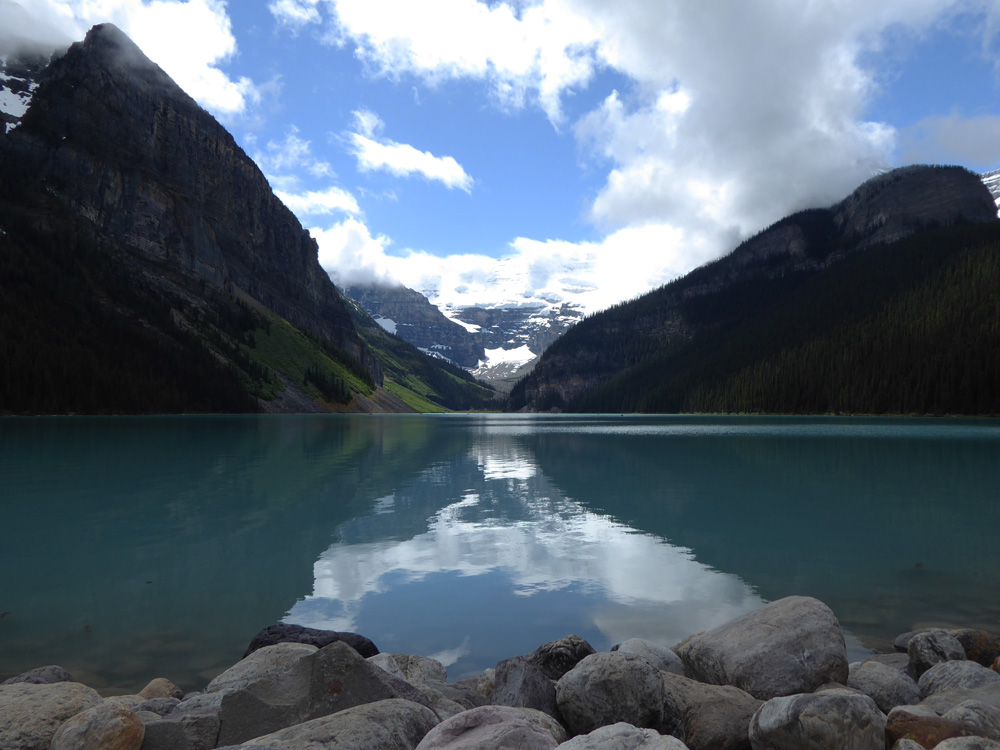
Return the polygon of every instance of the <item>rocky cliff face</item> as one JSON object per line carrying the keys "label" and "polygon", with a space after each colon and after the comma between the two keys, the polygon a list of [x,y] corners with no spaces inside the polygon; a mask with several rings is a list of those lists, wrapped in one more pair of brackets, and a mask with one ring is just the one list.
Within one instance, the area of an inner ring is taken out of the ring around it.
{"label": "rocky cliff face", "polygon": [[380,369],[356,333],[344,301],[317,262],[317,246],[290,211],[274,196],[264,176],[224,129],[112,24],[99,25],[41,72],[30,105],[17,127],[0,136],[0,157],[9,173],[20,173],[40,181],[100,233],[128,251],[130,264],[147,282],[170,288],[196,305],[205,288],[263,305],[360,360],[377,379]]}
{"label": "rocky cliff face", "polygon": [[351,286],[344,289],[345,294],[356,301],[389,332],[395,334],[432,356],[440,356],[466,369],[475,369],[485,357],[482,341],[475,333],[447,318],[420,293],[403,286],[390,287],[382,286]]}

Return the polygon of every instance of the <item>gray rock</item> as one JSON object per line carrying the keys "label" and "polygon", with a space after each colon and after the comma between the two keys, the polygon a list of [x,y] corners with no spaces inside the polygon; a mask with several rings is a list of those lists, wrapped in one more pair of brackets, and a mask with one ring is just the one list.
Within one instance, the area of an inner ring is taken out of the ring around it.
{"label": "gray rock", "polygon": [[982,737],[963,737],[959,738],[953,738],[942,741],[935,746],[935,750],[1000,750],[1000,742]]}
{"label": "gray rock", "polygon": [[517,748],[521,750],[550,750],[567,739],[565,729],[551,717],[533,709],[502,706],[484,706],[461,713],[442,722],[428,732],[418,746],[416,750],[494,750],[498,748]]}
{"label": "gray rock", "polygon": [[580,735],[559,746],[565,750],[688,750],[688,746],[677,738],[663,735],[652,729],[641,729],[623,722],[601,727],[586,735]]}
{"label": "gray rock", "polygon": [[122,695],[105,699],[105,703],[114,704],[136,712],[150,712],[157,715],[162,716],[172,711],[181,702],[176,698],[145,698],[140,695]]}
{"label": "gray rock", "polygon": [[943,718],[963,723],[974,728],[978,735],[994,740],[1000,741],[1000,706],[994,705],[974,699],[970,699],[962,702],[943,714]]}
{"label": "gray rock", "polygon": [[437,722],[437,718],[431,710],[424,706],[400,699],[388,699],[346,709],[335,714],[311,720],[252,740],[237,746],[229,746],[224,750],[413,750]]}
{"label": "gray rock", "polygon": [[[218,683],[224,685],[243,685],[239,688],[227,688],[221,702],[219,744],[235,744],[297,724],[363,704],[394,698],[402,698],[430,707],[431,702],[414,686],[391,675],[368,661],[346,643],[336,641],[321,649],[298,645],[298,649],[311,649],[297,658],[293,651],[288,659],[279,660],[275,670],[248,670]],[[267,653],[270,649],[288,649],[296,644],[281,644],[255,652],[243,662],[256,658],[272,662]],[[257,675],[256,681],[249,681],[253,675]]]}
{"label": "gray rock", "polygon": [[922,744],[910,739],[900,739],[892,745],[891,750],[926,750]]}
{"label": "gray rock", "polygon": [[893,646],[897,652],[907,653],[909,641],[916,635],[920,633],[928,632],[928,629],[918,629],[920,630],[908,631],[900,634],[894,639]]}
{"label": "gray rock", "polygon": [[47,666],[39,667],[10,678],[0,683],[0,686],[7,685],[25,683],[32,684],[53,684],[59,682],[76,682],[70,673],[61,667],[54,665]]}
{"label": "gray rock", "polygon": [[134,712],[122,706],[108,703],[102,703],[72,716],[59,727],[51,741],[51,750],[138,750],[142,747],[145,731],[145,727]]}
{"label": "gray rock", "polygon": [[672,673],[661,673],[664,687],[664,708],[660,732],[673,734],[683,739],[691,750],[749,750],[748,727],[753,716],[763,703],[737,687],[709,685]]}
{"label": "gray rock", "polygon": [[702,682],[734,685],[762,700],[784,695],[808,692],[827,682],[845,683],[848,675],[845,641],[840,626],[831,610],[820,601],[807,597],[789,597],[771,603],[708,632],[690,637],[673,648],[681,658],[689,675]]}
{"label": "gray rock", "polygon": [[336,642],[345,642],[365,658],[377,655],[379,650],[372,641],[365,637],[354,633],[322,630],[284,623],[278,623],[260,630],[252,640],[244,654],[244,658],[259,649],[280,643],[291,642],[306,644],[321,648]]}
{"label": "gray rock", "polygon": [[932,629],[915,634],[909,641],[907,651],[913,671],[918,677],[935,665],[943,662],[955,660],[963,660],[967,657],[961,643],[944,629]]}
{"label": "gray rock", "polygon": [[100,695],[89,687],[75,682],[60,682],[48,684],[25,683],[0,686],[0,747],[4,750],[49,750],[52,739],[59,727],[69,718],[102,702]]}
{"label": "gray rock", "polygon": [[993,683],[1000,683],[1000,674],[971,661],[948,661],[940,663],[924,672],[918,681],[918,686],[922,696],[926,697],[949,689],[960,688],[974,689]]}
{"label": "gray rock", "polygon": [[221,701],[228,691],[222,691],[211,693],[198,693],[183,700],[167,715],[149,718],[144,714],[139,714],[146,728],[143,750],[209,750],[218,744],[220,724]]}
{"label": "gray rock", "polygon": [[367,657],[368,662],[379,667],[391,675],[402,680],[406,680],[406,676],[396,660],[394,659],[392,654],[387,654],[381,653],[371,657]]}
{"label": "gray rock", "polygon": [[873,699],[883,713],[887,713],[893,708],[899,705],[912,705],[920,702],[921,696],[917,683],[900,670],[879,662],[869,660],[862,663],[851,665],[846,686],[859,690]]}
{"label": "gray rock", "polygon": [[494,690],[495,680],[495,668],[489,668],[478,676],[457,681],[454,685],[464,688],[469,688],[482,695],[486,703],[490,702]]}
{"label": "gray rock", "polygon": [[311,669],[311,658],[318,650],[316,646],[289,642],[258,649],[213,679],[205,689],[206,694],[225,690],[236,690],[265,681],[273,686],[276,693],[296,688],[303,683],[307,683]]}
{"label": "gray rock", "polygon": [[580,661],[596,652],[586,640],[576,635],[570,635],[558,640],[544,644],[526,657],[529,662],[540,668],[547,677],[553,680],[558,680],[577,665]]}
{"label": "gray rock", "polygon": [[991,681],[979,687],[973,688],[951,688],[927,697],[917,706],[908,708],[924,708],[942,716],[950,710],[965,701],[972,700],[1000,708],[1000,683]]}
{"label": "gray rock", "polygon": [[886,719],[871,698],[846,691],[831,690],[820,693],[795,695],[775,698],[768,701],[754,715],[749,728],[749,736],[753,750],[800,750],[804,748],[815,750],[884,750]]}
{"label": "gray rock", "polygon": [[561,716],[557,705],[555,685],[541,670],[523,657],[514,657],[497,663],[492,703],[497,705],[534,708],[560,720]]}
{"label": "gray rock", "polygon": [[613,647],[611,651],[621,651],[625,653],[632,653],[644,657],[655,667],[663,672],[685,675],[684,666],[679,656],[670,649],[641,639],[629,639]]}
{"label": "gray rock", "polygon": [[422,686],[430,688],[467,709],[475,708],[480,706],[489,704],[490,700],[482,694],[479,690],[467,683],[448,683],[433,681],[429,681]]}
{"label": "gray rock", "polygon": [[893,668],[903,673],[915,682],[918,676],[914,673],[907,653],[898,653],[880,654],[876,654],[866,659],[864,663],[870,662],[879,663]]}
{"label": "gray rock", "polygon": [[[414,685],[425,699],[427,703],[437,715],[440,720],[444,720],[469,709],[470,708],[453,700],[430,684],[426,683],[418,683]],[[442,686],[445,683],[435,683]]]}
{"label": "gray rock", "polygon": [[[445,682],[447,678],[446,669],[439,661],[421,656],[405,654],[389,654],[390,658],[396,662],[406,681],[413,683],[417,683],[433,681]],[[381,666],[381,662],[376,662]]]}
{"label": "gray rock", "polygon": [[599,727],[624,721],[640,728],[658,728],[662,721],[664,688],[661,673],[642,657],[620,652],[612,652],[589,655],[557,682],[556,691],[558,708],[568,728],[575,734],[585,734]]}

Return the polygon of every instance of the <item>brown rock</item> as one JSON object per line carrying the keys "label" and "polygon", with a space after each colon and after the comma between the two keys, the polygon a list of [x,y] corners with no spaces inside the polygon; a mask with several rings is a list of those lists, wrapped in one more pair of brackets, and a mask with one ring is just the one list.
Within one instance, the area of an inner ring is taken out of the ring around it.
{"label": "brown rock", "polygon": [[37,684],[21,683],[0,687],[0,747],[4,750],[49,750],[52,739],[59,727],[69,718],[76,714],[102,702],[100,695],[91,688],[76,682],[59,682],[51,684]]}
{"label": "brown rock", "polygon": [[181,689],[169,680],[165,678],[154,678],[137,694],[146,699],[161,698],[174,698],[179,699],[183,698],[184,693]]}
{"label": "brown rock", "polygon": [[966,653],[966,657],[984,666],[989,667],[1000,657],[1000,637],[982,630],[968,629],[957,629],[949,632],[960,642]]}
{"label": "brown rock", "polygon": [[134,712],[122,706],[111,703],[104,703],[77,714],[63,723],[52,739],[51,750],[140,750],[144,739],[145,727]]}
{"label": "brown rock", "polygon": [[962,723],[935,716],[918,715],[898,708],[890,713],[885,730],[887,747],[902,739],[909,739],[917,742],[928,750],[932,750],[937,744],[948,738],[971,736],[976,734],[974,729]]}

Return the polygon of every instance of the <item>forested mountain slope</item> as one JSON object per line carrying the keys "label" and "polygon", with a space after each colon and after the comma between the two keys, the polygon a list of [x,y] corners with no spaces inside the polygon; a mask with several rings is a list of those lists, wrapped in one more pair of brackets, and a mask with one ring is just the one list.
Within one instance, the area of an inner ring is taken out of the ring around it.
{"label": "forested mountain slope", "polygon": [[[118,29],[105,23],[51,61],[28,87],[32,99],[24,115],[0,131],[0,413],[128,413],[244,411],[411,410],[386,388],[383,365],[357,330],[353,312],[318,263],[317,244],[273,193],[263,174],[220,124],[189,97]],[[461,402],[485,403],[493,394],[470,381]],[[445,408],[449,400],[421,381]]]}
{"label": "forested mountain slope", "polygon": [[653,292],[585,320],[550,347],[533,373],[514,387],[509,407],[604,412],[918,413],[1000,414],[1000,229],[992,197],[977,176],[959,168],[912,167],[875,177],[834,208],[804,211],[776,223],[723,258]]}

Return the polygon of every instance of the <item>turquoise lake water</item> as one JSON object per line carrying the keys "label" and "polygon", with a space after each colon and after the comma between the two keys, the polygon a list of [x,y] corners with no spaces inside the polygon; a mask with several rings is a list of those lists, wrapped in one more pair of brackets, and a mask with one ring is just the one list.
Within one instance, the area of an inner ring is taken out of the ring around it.
{"label": "turquoise lake water", "polygon": [[633,636],[668,645],[778,598],[793,594],[814,595],[829,604],[845,628],[852,660],[889,646],[897,633],[927,624],[1000,628],[1000,422],[985,420],[447,415],[443,416],[295,416],[0,419],[0,679],[52,662],[108,693],[136,690],[157,675],[194,690],[239,658],[257,630],[278,620],[365,634],[383,650],[436,656],[456,680],[572,632],[584,636],[600,651]]}

